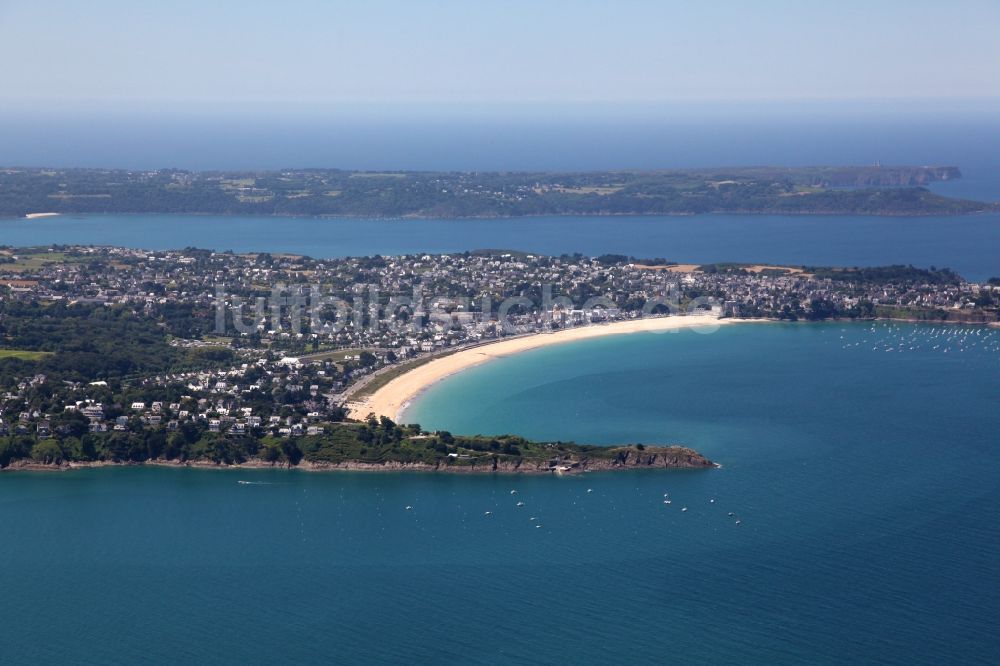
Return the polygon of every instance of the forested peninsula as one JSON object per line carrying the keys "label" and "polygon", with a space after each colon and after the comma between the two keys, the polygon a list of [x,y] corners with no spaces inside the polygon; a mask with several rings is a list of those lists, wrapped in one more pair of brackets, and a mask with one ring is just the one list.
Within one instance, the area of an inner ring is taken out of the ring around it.
{"label": "forested peninsula", "polygon": [[90,433],[87,418],[77,411],[66,411],[45,426],[58,436],[45,433],[42,439],[28,435],[0,437],[0,470],[57,470],[96,466],[149,464],[170,466],[284,468],[314,471],[340,470],[355,471],[415,471],[472,473],[570,474],[591,471],[654,469],[703,469],[717,466],[699,453],[686,447],[633,445],[608,447],[559,442],[535,442],[516,436],[460,436],[445,431],[425,432],[417,424],[399,425],[385,417],[358,422],[327,423],[310,436],[287,438],[264,435],[259,429],[237,436],[223,436],[210,432],[206,424],[186,421],[173,430],[163,427],[148,427],[139,418],[127,419],[124,431]]}
{"label": "forested peninsula", "polygon": [[997,204],[950,198],[927,190],[928,184],[962,177],[958,167],[875,167],[758,167],[641,171],[562,172],[380,172],[327,169],[298,169],[274,171],[212,171],[13,168],[0,168],[0,215],[21,217],[41,213],[135,213],[288,215],[384,218],[426,217],[447,218],[477,218],[552,215],[690,215],[710,213],[751,214],[951,215],[998,211]]}

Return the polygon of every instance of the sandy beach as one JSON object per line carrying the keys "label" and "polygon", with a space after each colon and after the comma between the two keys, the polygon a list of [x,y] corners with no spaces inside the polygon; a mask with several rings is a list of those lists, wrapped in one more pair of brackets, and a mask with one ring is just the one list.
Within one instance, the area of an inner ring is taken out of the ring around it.
{"label": "sandy beach", "polygon": [[460,371],[492,360],[525,351],[552,345],[605,336],[647,332],[662,332],[686,328],[711,327],[727,324],[732,320],[719,319],[713,314],[640,319],[588,326],[548,333],[543,333],[494,342],[467,349],[430,361],[394,379],[368,396],[356,401],[348,402],[349,417],[362,420],[369,414],[383,415],[397,421],[401,413],[418,394],[433,384]]}

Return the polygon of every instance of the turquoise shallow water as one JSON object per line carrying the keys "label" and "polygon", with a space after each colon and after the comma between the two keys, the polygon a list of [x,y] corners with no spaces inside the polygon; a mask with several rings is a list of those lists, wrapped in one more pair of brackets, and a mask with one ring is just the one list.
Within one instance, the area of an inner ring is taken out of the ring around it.
{"label": "turquoise shallow water", "polygon": [[1000,332],[967,333],[916,326],[746,324],[726,327],[709,336],[688,332],[604,338],[538,350],[474,368],[435,386],[409,412],[424,425],[466,432],[507,432],[591,442],[684,442],[724,464],[720,470],[594,474],[571,478],[147,469],[104,469],[55,474],[0,475],[0,559],[3,563],[0,660],[10,663],[163,663],[194,659],[238,663],[284,660],[303,662],[590,663],[666,662],[691,663],[991,662],[1000,647],[995,628],[1000,615],[998,440],[1000,385]]}

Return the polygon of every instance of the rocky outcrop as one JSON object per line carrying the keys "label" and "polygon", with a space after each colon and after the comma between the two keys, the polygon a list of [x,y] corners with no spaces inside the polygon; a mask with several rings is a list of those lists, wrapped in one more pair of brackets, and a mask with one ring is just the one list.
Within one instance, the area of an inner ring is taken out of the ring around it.
{"label": "rocky outcrop", "polygon": [[637,447],[625,447],[614,449],[616,455],[611,462],[611,468],[649,468],[653,467],[672,468],[699,468],[716,467],[717,465],[693,449],[679,446],[671,446],[669,447],[645,447],[641,450]]}

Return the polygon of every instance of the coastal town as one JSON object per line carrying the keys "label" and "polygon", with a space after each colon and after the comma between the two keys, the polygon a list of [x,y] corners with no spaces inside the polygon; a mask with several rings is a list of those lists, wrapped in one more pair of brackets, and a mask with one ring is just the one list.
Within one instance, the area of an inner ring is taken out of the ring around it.
{"label": "coastal town", "polygon": [[[148,251],[107,247],[65,246],[0,250],[0,437],[9,441],[6,465],[19,447],[51,462],[95,456],[95,441],[108,447],[101,455],[123,459],[170,458],[194,453],[222,463],[257,457],[262,440],[272,460],[294,458],[296,441],[318,446],[347,421],[366,422],[358,402],[402,374],[439,357],[500,340],[648,319],[691,317],[801,321],[878,318],[985,324],[997,322],[1000,280],[972,284],[949,270],[906,267],[847,269],[753,265],[684,265],[660,258],[549,256],[507,252],[324,259],[282,255],[221,253],[204,250]],[[444,445],[435,450],[441,456],[470,455]],[[388,424],[370,420],[371,432]]]}
{"label": "coastal town", "polygon": [[120,1],[0,0],[0,628],[0,666],[308,664],[523,666],[882,664],[1000,666],[1000,54],[1000,0],[822,2],[637,0]]}

